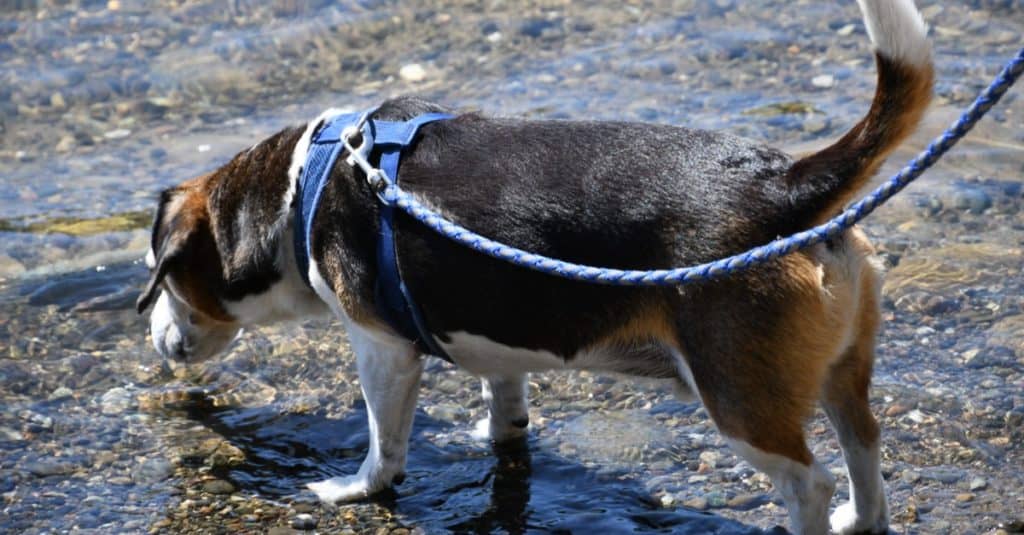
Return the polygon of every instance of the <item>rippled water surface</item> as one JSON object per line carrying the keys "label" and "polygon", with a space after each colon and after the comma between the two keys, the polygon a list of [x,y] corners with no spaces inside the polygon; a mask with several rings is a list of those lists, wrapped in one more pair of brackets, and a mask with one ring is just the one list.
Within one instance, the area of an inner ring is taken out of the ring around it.
{"label": "rippled water surface", "polygon": [[[328,106],[356,109],[399,94],[416,94],[457,107],[501,115],[635,120],[724,129],[800,153],[821,146],[847,130],[867,107],[875,80],[866,38],[854,1],[502,2],[248,2],[0,1],[0,507],[0,532],[260,532],[315,525],[320,531],[585,532],[759,533],[785,523],[785,511],[766,479],[728,451],[698,405],[678,402],[662,387],[584,373],[535,375],[531,381],[530,440],[495,451],[468,435],[484,411],[474,379],[438,361],[427,367],[411,448],[408,479],[393,492],[369,503],[322,507],[302,486],[309,481],[355,471],[367,445],[365,414],[350,353],[338,324],[323,320],[251,331],[225,357],[189,370],[170,371],[148,345],[145,320],[131,310],[144,279],[149,215],[160,189],[209,170],[285,125],[300,124]],[[883,464],[896,532],[965,533],[1024,530],[1024,207],[1024,101],[1018,88],[954,153],[864,224],[889,269],[884,292],[884,318],[872,404],[884,427]],[[937,98],[923,128],[884,169],[889,174],[944,127],[1023,42],[1024,6],[1013,0],[921,3],[936,46]],[[809,424],[814,453],[842,479],[836,501],[848,499],[836,441],[820,416]]]}

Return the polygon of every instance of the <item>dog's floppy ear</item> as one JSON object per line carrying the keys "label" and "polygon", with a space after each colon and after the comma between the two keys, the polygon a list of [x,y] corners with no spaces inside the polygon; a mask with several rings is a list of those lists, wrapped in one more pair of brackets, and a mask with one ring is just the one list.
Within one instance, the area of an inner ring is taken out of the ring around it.
{"label": "dog's floppy ear", "polygon": [[182,256],[195,227],[181,217],[181,203],[179,197],[185,193],[178,189],[169,189],[162,192],[158,209],[154,220],[150,251],[147,255],[146,262],[151,271],[151,276],[136,304],[136,309],[140,314],[148,308],[156,295],[161,284],[173,265]]}

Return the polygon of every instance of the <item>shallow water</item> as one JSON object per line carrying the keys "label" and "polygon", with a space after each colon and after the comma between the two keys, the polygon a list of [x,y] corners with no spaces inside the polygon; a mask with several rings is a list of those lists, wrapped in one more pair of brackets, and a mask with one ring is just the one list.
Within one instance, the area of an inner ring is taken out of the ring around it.
{"label": "shallow water", "polygon": [[[505,115],[639,120],[724,129],[798,152],[820,146],[852,125],[866,108],[875,81],[866,39],[854,2],[766,2],[528,3],[312,2],[151,4],[131,1],[7,4],[0,18],[0,487],[0,531],[263,531],[309,512],[322,530],[419,529],[429,532],[628,531],[752,533],[785,523],[785,510],[765,479],[728,451],[698,405],[679,403],[663,388],[582,373],[536,375],[531,382],[531,439],[496,453],[467,434],[483,410],[473,379],[437,361],[425,376],[406,482],[393,494],[367,504],[326,507],[314,503],[303,483],[355,470],[366,446],[365,416],[348,347],[336,323],[315,321],[248,332],[226,357],[185,372],[171,372],[156,357],[131,306],[146,275],[138,260],[148,245],[147,219],[158,190],[210,169],[284,125],[301,123],[329,105],[355,109],[394,95],[414,93],[455,106]],[[974,134],[925,177],[864,223],[890,269],[884,293],[887,323],[880,341],[873,405],[885,428],[884,467],[896,531],[975,533],[1018,529],[1024,507],[1024,276],[1024,99],[1014,90]],[[1022,43],[1024,9],[1018,1],[921,3],[935,42],[939,94],[922,131],[886,166],[885,176],[946,125]],[[809,426],[816,456],[843,477],[836,442],[819,416]],[[400,68],[415,62],[425,69],[421,81],[401,77]]]}

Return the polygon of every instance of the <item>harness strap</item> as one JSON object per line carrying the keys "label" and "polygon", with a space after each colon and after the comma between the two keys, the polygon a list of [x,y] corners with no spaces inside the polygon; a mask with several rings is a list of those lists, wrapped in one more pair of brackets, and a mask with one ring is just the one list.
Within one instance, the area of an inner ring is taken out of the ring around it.
{"label": "harness strap", "polygon": [[[378,269],[375,293],[378,312],[389,324],[404,336],[414,341],[420,350],[452,362],[452,360],[430,333],[419,309],[401,275],[395,240],[395,207],[388,203],[380,203],[380,231],[377,243],[377,253]],[[399,181],[398,167],[402,151],[411,144],[419,128],[426,123],[451,118],[446,114],[431,113],[418,116],[409,121],[400,123],[375,121],[369,123],[373,131],[374,145],[382,147],[380,168],[396,185]]]}
{"label": "harness strap", "polygon": [[[382,201],[380,208],[379,233],[377,243],[377,277],[375,285],[375,300],[378,314],[401,335],[412,341],[420,351],[453,362],[430,333],[415,301],[401,277],[395,241],[395,213],[393,205]],[[296,220],[293,225],[295,236],[295,252],[299,271],[305,283],[310,286],[309,275],[312,224],[322,193],[337,159],[344,147],[340,137],[346,127],[357,124],[364,113],[348,113],[332,117],[314,133],[297,186]],[[428,113],[403,122],[368,120],[365,124],[374,146],[380,149],[380,167],[390,185],[398,183],[398,168],[403,150],[411,145],[420,127],[431,122],[452,118],[448,114]]]}

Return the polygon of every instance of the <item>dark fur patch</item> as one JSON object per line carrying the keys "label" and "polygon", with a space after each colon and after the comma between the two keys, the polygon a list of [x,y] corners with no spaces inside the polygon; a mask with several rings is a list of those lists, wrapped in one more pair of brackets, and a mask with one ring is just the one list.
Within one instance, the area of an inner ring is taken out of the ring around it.
{"label": "dark fur patch", "polygon": [[[697,263],[732,254],[790,231],[793,224],[786,210],[789,199],[777,180],[791,165],[786,155],[731,136],[668,126],[615,123],[504,120],[465,115],[453,120],[424,126],[417,147],[404,157],[400,170],[403,185],[462,224],[486,236],[531,251],[571,261],[619,268],[650,269]],[[400,270],[435,334],[465,330],[514,347],[548,350],[567,359],[654,302],[675,302],[682,295],[674,288],[616,288],[566,280],[512,266],[455,244],[402,214],[397,218]],[[317,214],[312,242],[315,260],[364,306],[372,310],[378,202],[363,180],[344,164],[338,164]],[[407,99],[388,102],[379,113],[386,118],[406,118],[438,107],[417,100]]]}

